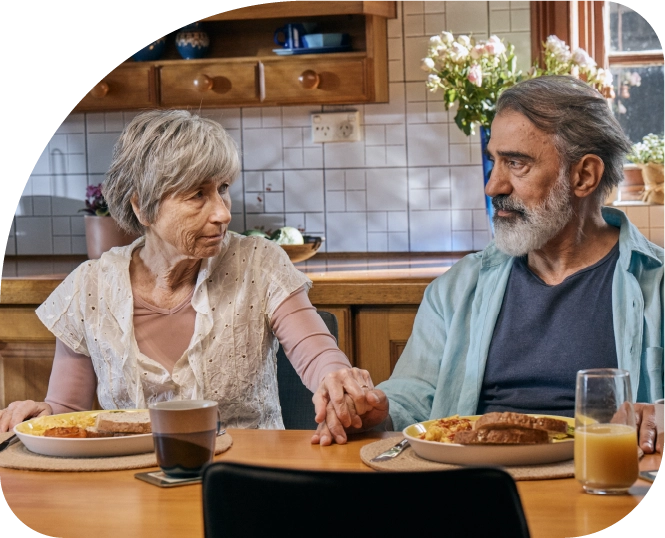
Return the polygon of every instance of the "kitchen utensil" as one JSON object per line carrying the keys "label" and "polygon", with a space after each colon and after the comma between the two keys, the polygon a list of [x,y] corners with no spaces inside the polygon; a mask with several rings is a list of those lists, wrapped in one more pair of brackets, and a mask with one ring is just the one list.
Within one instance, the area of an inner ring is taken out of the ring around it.
{"label": "kitchen utensil", "polygon": [[290,23],[277,29],[274,34],[274,43],[287,49],[299,49],[305,46],[304,45],[302,38],[307,32],[303,24],[295,23]]}
{"label": "kitchen utensil", "polygon": [[632,400],[629,372],[625,370],[605,368],[581,370],[577,373],[575,409],[575,444],[574,448],[575,470],[575,477],[582,485],[585,492],[593,494],[617,494],[626,493],[638,477],[638,457],[635,416]]}
{"label": "kitchen utensil", "polygon": [[345,46],[349,44],[349,35],[344,33],[319,33],[317,34],[308,34],[303,36],[302,39],[306,48],[312,48],[335,47]]}
{"label": "kitchen utensil", "polygon": [[401,454],[403,450],[407,447],[409,443],[406,438],[391,448],[379,455],[370,460],[372,462],[377,462],[389,460],[394,458]]}
{"label": "kitchen utensil", "polygon": [[7,448],[16,441],[18,440],[18,438],[16,434],[14,434],[2,442],[0,444],[0,452]]}

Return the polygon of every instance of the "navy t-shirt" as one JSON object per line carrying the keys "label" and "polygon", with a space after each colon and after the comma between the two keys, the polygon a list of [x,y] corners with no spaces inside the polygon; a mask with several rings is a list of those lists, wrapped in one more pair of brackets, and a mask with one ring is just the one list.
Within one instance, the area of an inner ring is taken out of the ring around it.
{"label": "navy t-shirt", "polygon": [[616,368],[617,364],[612,311],[612,280],[619,253],[618,242],[605,257],[595,264],[569,276],[561,283],[551,286],[546,284],[528,268],[526,257],[515,259],[511,272],[489,350],[477,411],[481,414],[493,411],[507,411],[574,416],[574,407],[576,374],[578,370],[592,368]]}

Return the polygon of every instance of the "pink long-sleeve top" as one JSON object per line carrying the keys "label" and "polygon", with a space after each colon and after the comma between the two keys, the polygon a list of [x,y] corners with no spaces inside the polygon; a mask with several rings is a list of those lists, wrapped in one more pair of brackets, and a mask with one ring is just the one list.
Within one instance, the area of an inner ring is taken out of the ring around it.
{"label": "pink long-sleeve top", "polygon": [[[309,300],[305,288],[301,287],[286,298],[276,309],[271,319],[272,329],[297,373],[310,391],[314,392],[327,373],[343,368],[351,368],[347,357],[338,348],[335,340]],[[192,306],[190,296],[181,304],[170,310],[161,309],[134,297],[134,326],[135,336],[140,352],[159,363],[171,373],[175,364],[187,349],[194,332],[196,312]],[[56,339],[56,351],[46,399],[54,414],[91,409],[98,381],[90,357],[73,351],[59,339]]]}

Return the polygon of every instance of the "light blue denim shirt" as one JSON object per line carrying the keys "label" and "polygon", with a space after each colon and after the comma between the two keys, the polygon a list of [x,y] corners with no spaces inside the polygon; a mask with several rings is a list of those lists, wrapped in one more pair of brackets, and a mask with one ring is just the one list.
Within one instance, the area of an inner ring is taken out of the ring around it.
{"label": "light blue denim shirt", "polygon": [[[514,258],[498,250],[493,241],[484,251],[468,255],[428,286],[417,314],[412,334],[390,379],[377,386],[389,396],[390,414],[396,431],[416,422],[458,414],[467,416],[476,413],[488,352]],[[619,368],[630,371],[634,401],[650,402],[663,397],[663,249],[649,242],[628,220],[624,213],[612,208],[603,208],[602,213],[607,223],[620,228],[619,244],[620,254],[614,274],[612,288],[613,322]]]}

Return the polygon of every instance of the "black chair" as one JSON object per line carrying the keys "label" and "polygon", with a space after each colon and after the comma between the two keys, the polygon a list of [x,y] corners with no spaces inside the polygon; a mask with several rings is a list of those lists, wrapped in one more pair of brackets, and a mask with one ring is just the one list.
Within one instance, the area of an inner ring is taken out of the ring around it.
{"label": "black chair", "polygon": [[262,536],[317,537],[401,537],[405,536],[486,537],[529,538],[529,532],[515,482],[509,474],[498,468],[468,468],[446,471],[414,472],[340,472],[280,469],[220,462],[209,465],[204,471],[202,489],[205,538],[249,538]]}
{"label": "black chair", "polygon": [[[317,424],[314,419],[315,412],[312,400],[312,394],[303,383],[286,356],[280,344],[277,354],[277,377],[280,402],[285,429],[295,429],[316,430]],[[336,316],[326,311],[317,311],[334,337],[338,339],[338,325]]]}

